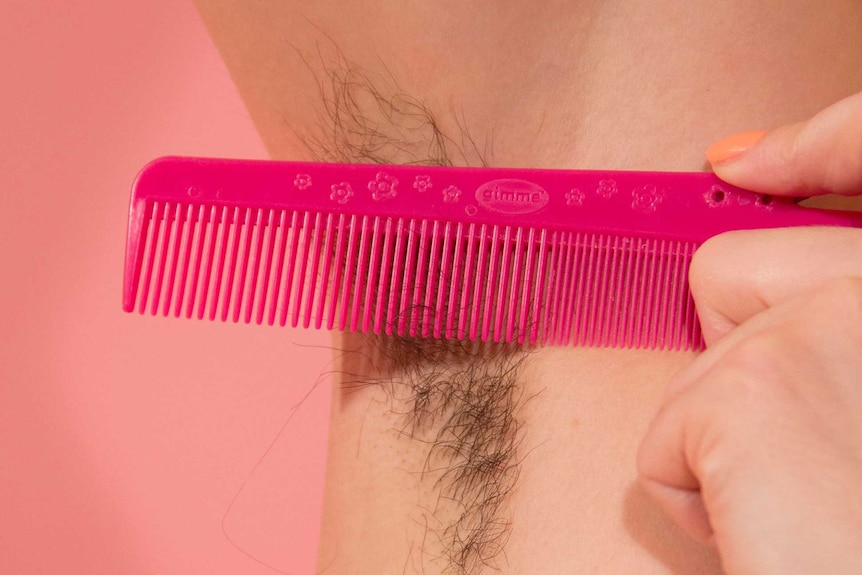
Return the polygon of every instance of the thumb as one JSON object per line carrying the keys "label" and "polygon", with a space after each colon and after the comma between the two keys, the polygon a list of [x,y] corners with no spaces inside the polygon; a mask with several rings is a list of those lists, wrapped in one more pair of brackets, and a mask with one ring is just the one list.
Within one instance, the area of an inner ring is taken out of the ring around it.
{"label": "thumb", "polygon": [[808,196],[830,193],[845,195],[862,194],[862,91],[844,99],[825,109],[807,121],[783,126],[768,132],[746,132],[733,135],[714,144],[707,150],[707,158],[718,177],[732,184],[758,192],[777,195]]}

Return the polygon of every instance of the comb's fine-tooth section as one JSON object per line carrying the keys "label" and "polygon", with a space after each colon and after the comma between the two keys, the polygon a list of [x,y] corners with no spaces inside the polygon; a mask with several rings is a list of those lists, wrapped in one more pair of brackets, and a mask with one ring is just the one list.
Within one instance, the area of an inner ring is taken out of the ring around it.
{"label": "comb's fine-tooth section", "polygon": [[634,283],[634,267],[636,259],[637,241],[628,237],[626,244],[628,247],[623,255],[623,259],[625,263],[624,270],[620,282],[620,295],[614,310],[614,317],[611,326],[611,346],[618,347],[624,336],[623,327],[625,325],[631,309],[630,303],[631,301],[632,287]]}
{"label": "comb's fine-tooth section", "polygon": [[467,338],[468,320],[472,315],[472,311],[475,307],[475,302],[471,302],[469,298],[472,288],[471,278],[475,282],[476,273],[473,273],[473,264],[475,260],[476,231],[474,223],[470,223],[467,232],[466,258],[464,266],[463,281],[461,288],[461,296],[459,306],[460,311],[457,323],[456,338],[463,339]]}
{"label": "comb's fine-tooth section", "polygon": [[[689,326],[699,328],[699,323],[694,315],[693,304],[693,298],[688,292],[688,276],[689,264],[697,247],[695,244],[687,244],[686,258],[683,264],[683,270],[681,274],[679,293],[679,303],[680,317],[679,324],[675,327],[678,331],[679,344],[679,348],[684,348],[688,345],[694,345],[694,340],[688,337],[688,330]],[[692,305],[692,315],[688,317],[689,306],[690,302]]]}
{"label": "comb's fine-tooth section", "polygon": [[607,259],[609,252],[607,243],[608,237],[598,235],[595,239],[590,253],[596,257],[595,271],[589,275],[588,281],[590,286],[589,292],[590,298],[588,305],[582,314],[583,320],[580,324],[576,344],[583,345],[594,336],[596,317],[602,305],[607,269]]}
{"label": "comb's fine-tooth section", "polygon": [[667,318],[669,311],[670,297],[673,293],[673,253],[676,249],[675,242],[669,242],[666,240],[662,240],[664,254],[662,260],[662,272],[659,277],[659,281],[656,283],[658,287],[656,295],[660,300],[657,308],[658,314],[655,323],[650,323],[653,329],[653,334],[651,338],[652,344],[652,349],[660,348],[664,347],[665,339],[665,335],[664,331],[667,324]]}
{"label": "comb's fine-tooth section", "polygon": [[664,281],[664,275],[666,271],[668,241],[663,239],[660,240],[656,239],[656,252],[652,259],[655,264],[653,273],[651,279],[651,286],[652,286],[649,309],[645,311],[644,324],[644,330],[641,336],[642,340],[641,346],[648,349],[654,349],[656,345],[656,326],[659,320],[659,316],[662,306],[662,295],[665,290]]}
{"label": "comb's fine-tooth section", "polygon": [[538,342],[540,330],[545,328],[540,321],[540,316],[543,307],[547,306],[547,300],[545,295],[548,282],[546,282],[546,265],[550,255],[547,242],[547,230],[543,229],[540,234],[539,247],[539,255],[537,259],[537,269],[535,286],[532,297],[532,313],[530,319],[530,335],[529,343],[534,344]]}
{"label": "comb's fine-tooth section", "polygon": [[583,276],[586,272],[583,262],[582,253],[586,240],[580,233],[572,235],[570,239],[573,254],[571,260],[567,262],[567,281],[564,281],[563,292],[563,310],[561,316],[561,330],[559,342],[564,345],[568,345],[574,327],[575,319],[581,316],[582,310],[583,300],[584,292],[582,284],[580,290],[575,291],[578,285],[583,283]]}
{"label": "comb's fine-tooth section", "polygon": [[656,288],[655,284],[657,259],[656,255],[659,239],[652,239],[648,241],[649,249],[649,264],[641,292],[642,296],[638,309],[637,325],[635,333],[635,338],[634,342],[637,347],[641,347],[645,345],[644,330],[649,326],[644,319],[653,304],[654,293]]}
{"label": "comb's fine-tooth section", "polygon": [[568,243],[560,295],[560,305],[556,343],[561,344],[567,344],[572,327],[572,309],[575,304],[575,295],[572,287],[577,284],[578,276],[577,270],[583,270],[579,258],[583,241],[580,233],[569,233],[568,237]]}
{"label": "comb's fine-tooth section", "polygon": [[[569,345],[571,340],[576,346],[581,344],[581,333],[585,327],[590,311],[595,304],[595,286],[593,281],[596,270],[597,260],[601,255],[596,234],[588,234],[582,241],[578,242],[579,262],[576,267],[578,271],[575,275],[578,284],[572,286],[570,293],[576,294],[577,299],[575,304],[569,306],[567,325],[571,326],[566,331],[563,341],[563,345]],[[582,265],[586,259],[586,266]]]}
{"label": "comb's fine-tooth section", "polygon": [[561,267],[563,260],[565,237],[565,232],[559,231],[555,231],[552,237],[550,253],[550,266],[548,270],[548,297],[543,315],[543,330],[542,339],[551,344],[556,343],[556,336],[555,329],[559,297],[559,290],[561,283]]}
{"label": "comb's fine-tooth section", "polygon": [[[524,252],[524,273],[523,278],[519,278],[519,288],[513,295],[513,303],[511,312],[512,323],[516,322],[513,335],[509,340],[524,343],[527,330],[528,297],[533,287],[533,272],[535,244],[535,236],[534,231],[531,227],[527,233],[526,245],[518,242],[519,257]],[[520,259],[516,265],[516,271],[521,272]]]}
{"label": "comb's fine-tooth section", "polygon": [[637,324],[637,309],[640,305],[642,294],[639,288],[642,279],[644,275],[643,271],[645,259],[644,242],[638,241],[633,247],[633,280],[629,291],[631,298],[629,302],[628,311],[623,332],[625,335],[624,347],[631,347],[634,340],[634,331]]}
{"label": "comb's fine-tooth section", "polygon": [[607,270],[606,281],[603,285],[605,292],[603,296],[600,310],[598,313],[598,333],[593,341],[595,341],[602,346],[607,346],[611,334],[609,327],[613,317],[616,304],[619,300],[617,291],[618,287],[617,280],[618,276],[617,272],[620,261],[620,254],[621,250],[620,243],[621,240],[619,236],[615,236],[610,247],[611,252],[609,256],[609,269]]}
{"label": "comb's fine-tooth section", "polygon": [[668,285],[669,303],[668,313],[662,318],[661,335],[662,345],[664,349],[678,350],[676,335],[674,332],[674,327],[680,320],[679,282],[682,269],[684,254],[687,249],[687,245],[683,244],[677,244],[674,250],[673,263],[671,267],[670,281],[665,285]]}

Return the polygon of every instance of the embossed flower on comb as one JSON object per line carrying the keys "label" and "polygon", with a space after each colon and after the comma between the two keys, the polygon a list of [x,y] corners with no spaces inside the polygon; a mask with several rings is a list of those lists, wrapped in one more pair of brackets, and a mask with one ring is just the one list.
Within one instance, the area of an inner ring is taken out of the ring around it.
{"label": "embossed flower on comb", "polygon": [[354,194],[353,190],[349,183],[345,182],[331,185],[331,191],[330,198],[334,201],[344,205]]}
{"label": "embossed flower on comb", "polygon": [[394,198],[396,195],[396,187],[398,183],[398,179],[384,172],[378,172],[374,180],[370,181],[368,184],[368,188],[372,193],[372,198],[375,200],[382,200]]}
{"label": "embossed flower on comb", "polygon": [[300,190],[305,190],[311,187],[312,183],[311,175],[307,174],[297,174],[293,183],[294,187]]}
{"label": "embossed flower on comb", "polygon": [[574,206],[582,206],[584,199],[584,194],[579,188],[574,188],[565,194],[566,200],[567,205]]}
{"label": "embossed flower on comb", "polygon": [[454,185],[450,185],[442,191],[443,199],[444,203],[454,203],[458,202],[461,195],[462,195],[462,191]]}
{"label": "embossed flower on comb", "polygon": [[427,175],[417,175],[414,181],[413,186],[418,192],[423,193],[432,187],[431,177]]}
{"label": "embossed flower on comb", "polygon": [[653,213],[662,202],[664,198],[664,192],[657,189],[654,185],[648,184],[634,189],[632,193],[633,200],[632,203],[632,208],[643,213]]}
{"label": "embossed flower on comb", "polygon": [[598,195],[604,198],[610,198],[615,195],[618,191],[617,182],[616,184],[615,180],[610,179],[608,180],[601,180],[598,185],[596,192]]}

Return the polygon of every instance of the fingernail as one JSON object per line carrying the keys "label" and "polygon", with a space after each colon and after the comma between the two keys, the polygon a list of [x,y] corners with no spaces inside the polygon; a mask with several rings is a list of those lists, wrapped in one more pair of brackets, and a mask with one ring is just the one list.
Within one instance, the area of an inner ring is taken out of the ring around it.
{"label": "fingernail", "polygon": [[707,160],[712,164],[722,162],[738,156],[756,144],[767,133],[764,131],[750,131],[735,134],[725,138],[711,145],[706,152]]}

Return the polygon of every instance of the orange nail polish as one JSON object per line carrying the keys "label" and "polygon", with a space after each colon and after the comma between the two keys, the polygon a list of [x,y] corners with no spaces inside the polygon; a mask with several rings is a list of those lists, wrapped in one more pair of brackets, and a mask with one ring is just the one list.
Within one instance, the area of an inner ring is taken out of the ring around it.
{"label": "orange nail polish", "polygon": [[756,144],[767,133],[764,131],[750,131],[735,134],[725,138],[711,145],[706,152],[707,160],[712,164],[725,161],[735,157],[741,154]]}

